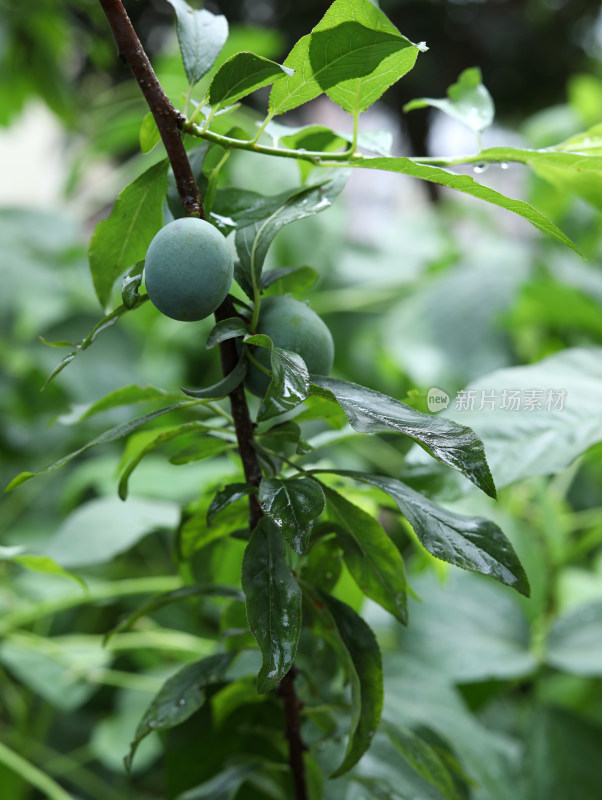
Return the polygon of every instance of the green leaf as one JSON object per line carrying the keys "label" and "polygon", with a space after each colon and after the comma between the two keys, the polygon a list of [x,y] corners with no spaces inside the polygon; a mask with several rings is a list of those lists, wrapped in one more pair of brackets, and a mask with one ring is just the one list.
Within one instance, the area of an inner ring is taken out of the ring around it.
{"label": "green leaf", "polygon": [[95,290],[101,304],[105,307],[109,301],[113,285],[119,274],[132,265],[144,259],[150,242],[163,224],[163,205],[167,188],[167,159],[151,167],[120,193],[109,217],[97,225],[91,240],[89,250],[90,268]]}
{"label": "green leaf", "polygon": [[189,389],[182,387],[182,391],[189,396],[209,400],[220,399],[227,396],[242,383],[247,371],[247,363],[243,354],[237,364],[230,373],[217,383],[210,387],[199,389]]}
{"label": "green leaf", "polygon": [[415,45],[403,36],[380,9],[367,0],[336,0],[310,34],[299,40],[283,64],[295,70],[293,75],[277,82],[270,95],[270,112],[280,114],[293,109],[326,91],[329,97],[351,113],[357,114],[379,99],[383,93],[413,67],[419,50],[427,49],[422,45]]}
{"label": "green leaf", "polygon": [[526,596],[530,594],[529,581],[514,549],[498,525],[482,517],[470,517],[447,510],[410,488],[400,481],[392,478],[345,470],[335,470],[337,474],[374,485],[389,495],[412,526],[419,540],[428,551],[437,558],[462,568],[489,576],[515,589]]}
{"label": "green leaf", "polygon": [[383,704],[383,680],[381,654],[375,637],[369,626],[348,605],[317,589],[304,587],[310,599],[313,610],[325,630],[327,636],[346,663],[350,678],[352,711],[351,730],[344,760],[330,777],[337,777],[346,772],[356,764],[369,747],[380,720]]}
{"label": "green leaf", "polygon": [[225,768],[215,776],[199,785],[177,796],[176,800],[233,800],[241,787],[245,783],[249,776],[261,769],[261,762],[252,761],[233,765]]}
{"label": "green leaf", "polygon": [[271,60],[248,51],[244,51],[236,54],[223,63],[215,75],[209,88],[209,103],[217,110],[242,98],[260,88],[270,84],[283,75],[292,75],[291,70]]}
{"label": "green leaf", "polygon": [[[298,127],[286,125],[271,120],[265,128],[265,133],[271,136],[275,147],[280,145],[292,149],[304,149],[308,151],[333,151],[353,142],[354,136],[353,132],[347,131],[335,131],[324,126],[313,124]],[[382,156],[391,156],[393,143],[393,134],[387,130],[367,130],[358,132],[357,147]]]}
{"label": "green leaf", "polygon": [[401,756],[416,772],[433,786],[438,789],[446,800],[459,800],[459,796],[455,788],[453,778],[443,760],[435,749],[411,729],[385,722],[382,728]]}
{"label": "green leaf", "polygon": [[233,652],[214,655],[185,666],[167,680],[150,705],[139,724],[128,755],[125,760],[126,768],[130,769],[138,745],[150,732],[170,729],[182,723],[194,714],[205,702],[205,690],[207,686],[219,682],[230,665],[235,655]]}
{"label": "green leaf", "polygon": [[326,395],[319,389],[313,393],[335,399],[343,409],[352,427],[360,433],[373,433],[393,431],[410,436],[422,446],[433,457],[464,474],[477,486],[490,496],[495,497],[495,486],[486,460],[482,441],[469,427],[452,423],[443,417],[430,415],[418,411],[390,397],[353,383],[320,377],[314,379],[314,384],[326,391]]}
{"label": "green leaf", "polygon": [[280,281],[279,288],[281,288],[280,294],[290,293],[294,295],[300,294],[303,295],[307,289],[314,285],[318,278],[318,274],[316,270],[309,266],[304,266],[273,268],[263,273],[261,279],[261,288],[266,289],[277,281]]}
{"label": "green leaf", "polygon": [[140,386],[133,384],[113,391],[93,403],[76,407],[69,413],[58,418],[63,425],[75,424],[107,410],[114,408],[137,403],[157,401],[176,401],[183,398],[179,393],[169,393],[159,388],[152,386]]}
{"label": "green leaf", "polygon": [[4,547],[0,546],[0,561],[10,561],[17,564],[29,571],[66,577],[74,580],[82,586],[85,590],[87,587],[86,583],[78,576],[66,570],[48,556],[35,554],[23,553],[24,548],[20,546],[10,547]]}
{"label": "green leaf", "polygon": [[441,168],[423,164],[405,157],[392,158],[368,157],[359,157],[346,162],[346,166],[379,169],[408,175],[445,186],[506,209],[522,217],[544,233],[561,242],[580,255],[582,255],[576,245],[546,217],[527,203],[506,196],[488,187],[478,183],[470,176],[457,174]]}
{"label": "green leaf", "polygon": [[190,85],[194,85],[211,69],[228,37],[228,24],[226,18],[221,15],[215,15],[204,9],[194,9],[184,0],[168,0],[176,12],[177,20],[177,35],[185,71]]}
{"label": "green leaf", "polygon": [[602,638],[602,601],[597,601],[577,608],[554,622],[548,634],[545,651],[545,661],[551,666],[562,671],[576,675],[598,677],[602,677],[602,652],[600,646]]}
{"label": "green leaf", "polygon": [[96,498],[80,506],[70,514],[46,547],[46,554],[64,567],[80,567],[109,562],[116,556],[128,550],[150,532],[160,529],[173,529],[179,521],[179,507],[174,503],[143,498],[130,498],[126,504],[114,497]]}
{"label": "green leaf", "polygon": [[254,530],[244,555],[242,570],[242,586],[246,599],[247,618],[252,632],[262,652],[263,663],[258,676],[257,688],[260,693],[264,693],[277,686],[293,665],[301,626],[301,591],[287,564],[285,547],[279,528],[270,520],[263,516]]}
{"label": "green leaf", "polygon": [[263,347],[270,349],[272,378],[258,412],[257,421],[265,421],[273,417],[286,412],[298,405],[308,397],[310,384],[308,371],[304,361],[297,353],[290,352],[273,346],[272,340],[268,336],[261,334],[256,334],[245,339],[245,344]]}
{"label": "green leaf", "polygon": [[407,111],[430,106],[437,108],[455,119],[475,132],[480,132],[492,124],[495,111],[492,98],[483,83],[480,69],[475,67],[464,70],[460,75],[457,82],[447,89],[448,98],[444,99],[423,98],[414,100],[406,104],[402,110]]}
{"label": "green leaf", "polygon": [[236,447],[234,441],[231,442],[224,438],[209,434],[201,439],[196,439],[187,447],[169,458],[170,463],[176,465],[186,464],[202,460],[223,454]]}
{"label": "green leaf", "polygon": [[152,613],[166,606],[184,599],[201,596],[234,598],[239,600],[243,599],[242,593],[234,587],[215,585],[204,586],[200,585],[189,585],[167,592],[156,595],[147,600],[135,610],[125,615],[105,636],[104,642],[106,643],[110,637],[117,633],[127,630],[139,619]]}
{"label": "green leaf", "polygon": [[127,310],[131,310],[138,304],[141,299],[139,289],[142,282],[142,278],[144,267],[144,261],[139,261],[126,272],[122,280],[121,292],[123,304]]}
{"label": "green leaf", "polygon": [[320,212],[330,207],[343,188],[350,174],[345,169],[316,184],[259,200],[250,208],[250,213],[260,214],[260,219],[238,230],[235,239],[236,246],[241,265],[236,277],[242,271],[248,285],[259,288],[262,269],[269,246],[280,229],[290,223]]}
{"label": "green leaf", "polygon": [[[145,456],[163,444],[175,438],[192,433],[202,435],[213,429],[196,420],[161,429],[149,431],[144,435],[138,434],[139,439],[134,438],[128,442],[128,446],[125,455],[126,461],[120,465],[121,473],[118,488],[119,497],[123,500],[127,499],[129,478],[135,469]],[[217,444],[227,448],[230,443],[212,440],[211,444]]]}
{"label": "green leaf", "polygon": [[333,536],[326,538],[319,538],[311,547],[301,563],[301,575],[304,581],[319,588],[324,591],[330,591],[337,582],[342,570],[342,551],[338,540]]}
{"label": "green leaf", "polygon": [[307,549],[313,526],[325,509],[325,498],[320,484],[309,478],[281,479],[264,478],[261,482],[258,495],[259,503],[265,513],[279,528],[286,542],[296,552],[302,555]]}
{"label": "green leaf", "polygon": [[247,327],[244,321],[238,317],[233,318],[225,319],[218,322],[210,332],[206,344],[206,349],[211,349],[222,342],[232,338],[236,338],[247,334]]}
{"label": "green leaf", "polygon": [[161,139],[161,136],[155,121],[153,114],[149,111],[144,117],[141,126],[139,136],[140,150],[145,154],[150,152]]}
{"label": "green leaf", "polygon": [[206,516],[207,524],[211,524],[217,514],[221,512],[231,504],[241,499],[249,494],[251,490],[250,485],[243,483],[234,483],[226,486],[217,492],[211,501]]}
{"label": "green leaf", "polygon": [[350,572],[358,586],[366,596],[378,603],[403,624],[407,624],[407,584],[403,559],[398,550],[377,521],[364,510],[353,504],[337,492],[327,487],[323,487],[331,514],[332,521],[336,523],[335,532],[343,550],[343,558]]}
{"label": "green leaf", "polygon": [[10,491],[35,476],[61,468],[75,458],[95,446],[115,441],[128,435],[150,421],[158,417],[177,409],[187,407],[189,403],[177,403],[150,413],[138,418],[118,425],[106,431],[85,445],[50,465],[36,472],[24,472],[19,474],[10,482],[5,491]]}

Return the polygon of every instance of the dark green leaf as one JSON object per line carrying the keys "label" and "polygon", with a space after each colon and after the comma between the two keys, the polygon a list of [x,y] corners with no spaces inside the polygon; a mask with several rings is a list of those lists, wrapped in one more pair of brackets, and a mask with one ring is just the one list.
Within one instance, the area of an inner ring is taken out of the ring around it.
{"label": "dark green leaf", "polygon": [[137,620],[173,603],[192,597],[204,596],[215,597],[224,597],[238,599],[243,599],[240,591],[234,587],[215,585],[204,586],[200,585],[189,585],[171,591],[156,595],[148,599],[134,611],[127,614],[105,635],[105,643],[115,634],[129,629]]}
{"label": "dark green leaf", "polygon": [[[372,433],[394,431],[410,436],[428,452],[442,462],[460,471],[492,498],[496,496],[494,483],[486,460],[482,442],[471,429],[438,416],[429,415],[418,411],[392,398],[356,384],[321,377],[314,380],[315,384],[330,393],[342,407],[352,427],[360,433]],[[318,396],[328,396],[318,389]]]}
{"label": "dark green leaf", "polygon": [[233,800],[241,787],[250,776],[261,768],[261,762],[252,761],[233,765],[226,768],[208,781],[177,796],[176,800]]}
{"label": "dark green leaf", "polygon": [[345,169],[318,183],[268,198],[262,198],[248,210],[251,214],[261,214],[260,219],[238,230],[235,239],[236,247],[240,260],[240,269],[246,275],[247,284],[259,288],[263,266],[270,244],[280,229],[290,223],[320,212],[330,207],[343,188],[350,174]]}
{"label": "dark green leaf", "polygon": [[147,735],[154,731],[170,729],[182,723],[195,713],[203,704],[205,699],[204,691],[206,686],[220,681],[234,658],[234,652],[214,655],[184,667],[167,680],[148,708],[138,726],[128,755],[125,760],[126,767],[129,771],[138,745]]}
{"label": "dark green leaf", "polygon": [[546,217],[526,202],[508,197],[488,187],[478,183],[470,175],[460,175],[438,167],[422,164],[406,157],[390,158],[381,158],[361,157],[347,161],[346,166],[359,167],[384,170],[408,175],[445,186],[506,209],[524,218],[544,233],[561,242],[580,255],[580,251],[575,244]]}
{"label": "dark green leaf", "polygon": [[182,387],[182,391],[187,395],[192,397],[204,399],[220,399],[228,395],[242,383],[246,374],[247,368],[247,361],[242,355],[237,364],[231,372],[216,384],[207,388],[197,389],[189,389]]}
{"label": "dark green leaf", "polygon": [[236,338],[247,334],[247,327],[242,319],[237,317],[222,320],[216,324],[209,334],[206,344],[206,349],[211,349],[222,342],[232,338]]}
{"label": "dark green leaf", "polygon": [[215,15],[204,9],[194,9],[184,0],[168,0],[176,12],[177,20],[177,35],[185,71],[190,84],[194,85],[210,70],[228,37],[228,26],[226,18],[221,15]]}
{"label": "dark green leaf", "polygon": [[151,167],[120,193],[109,217],[97,225],[91,240],[89,250],[90,268],[96,294],[103,307],[108,303],[115,280],[123,270],[144,259],[150,242],[163,224],[163,205],[167,188],[167,159]]}
{"label": "dark green leaf", "polygon": [[347,500],[337,492],[327,487],[323,487],[331,514],[331,518],[336,524],[335,532],[342,547],[344,560],[357,585],[366,595],[379,604],[404,624],[407,624],[407,585],[403,560],[401,555],[380,524],[366,512]]}
{"label": "dark green leaf", "polygon": [[487,89],[483,84],[480,69],[475,67],[464,70],[459,77],[457,82],[447,89],[448,98],[443,99],[423,98],[414,100],[408,103],[403,107],[404,111],[431,106],[439,109],[474,131],[479,132],[488,127],[493,121],[495,111],[492,99]]}
{"label": "dark green leaf", "polygon": [[308,546],[313,526],[324,510],[325,506],[324,494],[319,483],[309,478],[281,479],[270,479],[264,478],[260,485],[258,499],[265,514],[277,525],[288,545],[297,553],[304,553]]}
{"label": "dark green leaf", "polygon": [[287,564],[285,546],[279,529],[272,521],[264,517],[259,522],[252,535],[244,555],[242,571],[242,587],[245,594],[248,623],[262,652],[263,663],[258,676],[257,690],[262,694],[276,687],[293,665],[301,626],[301,591]]}
{"label": "dark green leaf", "polygon": [[176,401],[183,398],[179,393],[168,393],[158,387],[131,385],[113,391],[97,401],[86,406],[77,406],[74,413],[60,417],[61,424],[72,424],[91,417],[106,410],[126,405],[144,402],[159,401]]}
{"label": "dark green leaf", "polygon": [[352,715],[350,736],[344,760],[330,777],[336,777],[346,772],[356,764],[369,747],[380,720],[383,703],[383,680],[381,654],[375,637],[369,626],[348,605],[317,589],[306,587],[306,591],[311,601],[313,609],[333,645],[346,662],[350,677],[351,689]]}
{"label": "dark green leaf", "polygon": [[206,516],[207,524],[211,524],[216,515],[233,503],[248,495],[251,490],[250,485],[243,483],[234,483],[226,486],[217,492],[210,504]]}
{"label": "dark green leaf", "polygon": [[188,402],[174,404],[165,408],[155,411],[135,419],[118,425],[106,431],[82,447],[37,472],[27,472],[21,473],[10,482],[5,491],[10,491],[32,477],[61,468],[71,460],[95,446],[115,441],[128,435],[153,419],[180,408],[186,407]]}
{"label": "dark green leaf", "polygon": [[464,569],[490,576],[527,596],[530,592],[529,581],[514,549],[498,525],[482,517],[470,517],[447,510],[438,505],[394,478],[336,469],[335,473],[374,485],[389,495],[412,526],[423,546],[434,556]]}
{"label": "dark green leaf", "polygon": [[236,54],[223,63],[215,75],[209,88],[209,103],[217,110],[242,98],[260,88],[271,84],[278,78],[286,74],[291,75],[292,71],[273,61],[248,51],[244,51]]}
{"label": "dark green leaf", "polygon": [[333,537],[317,539],[301,563],[301,575],[304,581],[324,591],[330,591],[337,582],[342,570],[342,552],[341,547],[337,539]]}
{"label": "dark green leaf", "polygon": [[304,361],[298,354],[274,347],[270,338],[260,333],[245,339],[245,343],[268,348],[271,352],[271,364],[272,378],[257,415],[257,421],[264,421],[290,410],[305,400],[309,393],[309,375]]}

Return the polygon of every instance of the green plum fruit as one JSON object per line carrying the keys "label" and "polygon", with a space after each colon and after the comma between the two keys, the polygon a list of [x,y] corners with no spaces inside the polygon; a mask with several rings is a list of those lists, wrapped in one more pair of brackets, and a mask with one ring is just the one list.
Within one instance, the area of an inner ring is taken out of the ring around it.
{"label": "green plum fruit", "polygon": [[148,249],[145,262],[145,282],[149,298],[158,310],[167,316],[180,321],[196,321],[206,318],[218,308],[229,292],[233,277],[233,260],[225,238],[214,226],[204,220],[189,217],[174,220],[163,227],[155,236]]}
{"label": "green plum fruit", "polygon": [[[271,296],[262,301],[256,332],[269,336],[276,347],[297,353],[304,359],[310,373],[328,375],[332,369],[334,357],[334,346],[332,336],[328,328],[321,318],[305,303],[288,296]],[[271,378],[254,365],[250,365],[247,373],[246,386],[254,394],[261,397],[265,394]],[[253,350],[253,357],[269,370],[270,367],[270,354],[267,349],[258,347]]]}

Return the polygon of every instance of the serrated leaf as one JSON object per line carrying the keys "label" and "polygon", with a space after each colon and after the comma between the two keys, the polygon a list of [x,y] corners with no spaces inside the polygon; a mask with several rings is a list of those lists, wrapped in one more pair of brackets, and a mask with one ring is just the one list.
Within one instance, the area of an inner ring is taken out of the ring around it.
{"label": "serrated leaf", "polygon": [[230,665],[235,655],[233,652],[214,655],[192,664],[187,665],[167,680],[152,702],[138,725],[134,739],[131,744],[130,751],[125,760],[126,768],[130,769],[137,748],[142,740],[153,731],[167,730],[181,724],[195,713],[203,704],[205,700],[204,690],[207,686],[220,681]]}
{"label": "serrated leaf", "polygon": [[232,338],[236,338],[247,334],[247,327],[244,321],[238,317],[228,319],[220,320],[209,333],[205,347],[210,350],[222,342]]}
{"label": "serrated leaf", "polygon": [[344,187],[349,176],[348,172],[343,170],[316,184],[267,198],[261,198],[249,210],[250,214],[262,214],[260,219],[238,230],[235,239],[236,248],[240,259],[240,269],[244,274],[248,285],[258,288],[260,284],[261,272],[270,244],[280,229],[290,223],[320,212],[331,206]]}
{"label": "serrated leaf", "polygon": [[243,51],[234,55],[222,64],[212,80],[209,90],[209,102],[215,111],[235,102],[260,88],[268,85],[284,75],[291,75],[292,71],[278,63],[248,51]]}
{"label": "serrated leaf", "polygon": [[113,285],[119,274],[132,265],[144,259],[150,243],[163,224],[163,205],[167,188],[167,160],[163,160],[148,169],[120,193],[109,217],[97,225],[91,240],[89,250],[89,261],[94,287],[100,303],[105,307],[109,301]]}
{"label": "serrated leaf", "polygon": [[337,777],[345,773],[355,765],[370,746],[372,739],[380,721],[383,704],[383,677],[380,651],[374,634],[368,625],[348,605],[321,591],[312,587],[304,587],[311,601],[314,610],[332,644],[346,662],[350,678],[352,710],[351,727],[347,749],[343,761],[330,777]]}
{"label": "serrated leaf", "polygon": [[[320,377],[313,379],[315,384],[334,397],[344,411],[352,427],[360,433],[371,433],[395,431],[409,436],[419,443],[427,452],[445,464],[458,470],[491,497],[496,496],[494,483],[486,460],[482,440],[469,428],[449,421],[442,417],[429,415],[418,411],[390,397],[353,383]],[[320,394],[320,389],[316,392],[312,388],[312,393]]]}
{"label": "serrated leaf", "polygon": [[247,370],[247,361],[242,355],[237,364],[230,373],[217,383],[209,387],[198,389],[189,389],[182,387],[182,391],[187,395],[196,398],[211,400],[221,399],[228,395],[241,384],[245,377]]}
{"label": "serrated leaf", "polygon": [[176,27],[179,45],[185,70],[190,85],[194,85],[211,69],[228,37],[228,24],[226,18],[221,15],[215,15],[204,9],[194,9],[184,0],[168,0],[176,12],[177,20]]}
{"label": "serrated leaf", "polygon": [[50,465],[36,472],[27,472],[21,473],[10,482],[5,491],[10,491],[22,483],[38,475],[58,469],[65,465],[78,456],[95,446],[115,441],[128,435],[153,419],[188,405],[188,402],[174,404],[165,408],[155,411],[135,419],[118,425],[106,431],[80,448],[67,455]]}
{"label": "serrated leaf", "polygon": [[335,524],[335,532],[343,550],[343,557],[348,568],[355,581],[364,594],[387,610],[403,624],[407,624],[407,584],[404,563],[401,555],[378,521],[366,512],[329,487],[323,487],[332,520]]}
{"label": "serrated leaf", "polygon": [[392,478],[345,470],[334,470],[336,474],[351,478],[376,486],[392,498],[401,512],[410,523],[423,546],[435,557],[464,569],[490,576],[502,583],[510,586],[526,596],[530,594],[529,581],[514,548],[497,524],[482,517],[470,517],[450,511],[438,505],[396,479]]}
{"label": "serrated leaf", "polygon": [[322,19],[307,36],[298,41],[283,64],[295,70],[294,75],[279,81],[272,90],[270,97],[270,111],[274,114],[281,114],[309,101],[326,91],[330,98],[342,106],[345,110],[355,114],[364,110],[413,67],[418,53],[424,47],[415,45],[403,36],[381,10],[367,0],[335,0]]}
{"label": "serrated leaf", "polygon": [[211,501],[206,516],[207,524],[210,525],[218,513],[222,511],[230,505],[248,495],[252,489],[248,484],[242,483],[234,483],[226,486],[217,492]]}
{"label": "serrated leaf", "polygon": [[272,378],[257,414],[257,421],[264,421],[290,410],[301,403],[308,397],[310,384],[308,371],[304,361],[298,354],[274,347],[270,338],[262,334],[256,334],[245,339],[245,343],[270,348]]}
{"label": "serrated leaf", "polygon": [[270,520],[263,516],[257,525],[246,548],[242,568],[242,587],[245,595],[248,623],[262,653],[263,661],[258,677],[257,689],[261,694],[277,686],[293,665],[301,626],[301,591],[287,564],[285,547],[279,528]]}
{"label": "serrated leaf", "polygon": [[477,182],[470,175],[460,175],[438,167],[422,164],[407,157],[390,158],[370,157],[354,158],[346,162],[346,166],[377,169],[404,174],[442,185],[506,209],[522,217],[547,235],[561,242],[580,255],[582,255],[577,246],[544,215],[526,202],[509,197]]}
{"label": "serrated leaf", "polygon": [[314,524],[325,509],[325,498],[320,484],[309,478],[282,479],[272,478],[264,478],[260,483],[258,499],[262,510],[278,527],[288,545],[300,555],[306,551]]}
{"label": "serrated leaf", "polygon": [[437,108],[458,121],[475,132],[480,132],[492,124],[495,111],[492,98],[483,83],[480,69],[475,67],[464,70],[460,75],[457,82],[451,85],[447,91],[448,97],[443,99],[422,98],[411,101],[403,107],[404,112],[429,106]]}

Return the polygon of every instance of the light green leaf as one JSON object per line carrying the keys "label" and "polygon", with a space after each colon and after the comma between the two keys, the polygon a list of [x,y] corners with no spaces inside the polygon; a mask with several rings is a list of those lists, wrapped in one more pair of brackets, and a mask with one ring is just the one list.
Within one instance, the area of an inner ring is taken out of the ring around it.
{"label": "light green leaf", "polygon": [[490,496],[495,497],[495,486],[486,460],[482,442],[471,428],[453,423],[441,416],[437,417],[420,412],[390,397],[353,383],[332,379],[315,377],[313,385],[320,387],[311,392],[335,400],[343,409],[352,427],[360,433],[373,433],[393,431],[410,436],[422,446],[433,457],[464,474],[477,486]]}
{"label": "light green leaf", "polygon": [[157,387],[151,386],[141,386],[133,384],[113,391],[93,403],[73,407],[71,411],[59,417],[58,421],[64,425],[76,424],[97,414],[110,409],[132,404],[156,401],[174,401],[182,398],[181,394],[169,393]]}
{"label": "light green leaf", "polygon": [[299,40],[283,64],[295,70],[294,76],[281,79],[274,87],[270,96],[270,111],[274,114],[282,114],[316,97],[324,91],[346,110],[354,114],[364,110],[413,67],[419,50],[425,49],[423,45],[415,45],[402,35],[381,10],[367,0],[335,0],[311,34]]}
{"label": "light green leaf", "polygon": [[11,561],[30,571],[41,573],[67,577],[77,582],[85,589],[87,588],[85,582],[78,576],[64,569],[51,558],[44,555],[23,553],[25,548],[20,546],[8,547],[0,547],[0,560],[7,561]]}
{"label": "light green leaf", "polygon": [[181,724],[194,714],[204,704],[206,687],[220,681],[234,659],[235,653],[225,653],[214,655],[185,666],[167,680],[150,705],[139,724],[128,755],[125,760],[126,768],[129,770],[138,745],[151,732],[159,730],[167,730]]}
{"label": "light green leaf", "polygon": [[358,586],[366,596],[378,603],[404,624],[407,624],[407,585],[404,563],[401,555],[378,521],[362,509],[350,502],[337,492],[327,487],[323,487],[330,512],[330,518],[335,524],[335,532],[343,550],[343,557],[350,572]]}
{"label": "light green leaf", "polygon": [[209,780],[200,785],[188,790],[177,796],[176,800],[233,800],[237,793],[248,777],[261,768],[261,762],[256,761],[246,762],[237,764],[226,768]]}
{"label": "light green leaf", "polygon": [[406,104],[403,108],[405,112],[415,109],[430,106],[437,108],[455,119],[475,132],[480,132],[492,124],[495,111],[493,101],[487,89],[483,84],[480,69],[475,67],[464,70],[460,75],[457,82],[447,89],[448,98],[444,99],[423,98],[414,100]]}
{"label": "light green leaf", "polygon": [[307,549],[313,526],[324,510],[325,506],[324,494],[319,483],[309,478],[284,479],[272,478],[264,478],[260,485],[258,499],[264,513],[277,525],[289,546],[300,555]]}
{"label": "light green leaf", "polygon": [[172,529],[177,525],[179,518],[179,507],[174,503],[143,498],[130,498],[126,504],[115,497],[96,498],[77,508],[66,520],[50,541],[45,553],[64,567],[78,567],[106,563],[129,549],[150,532],[159,529]]}
{"label": "light green leaf", "polygon": [[580,251],[575,244],[546,217],[526,202],[508,197],[488,187],[478,183],[470,175],[460,175],[441,168],[423,164],[405,157],[392,158],[364,157],[350,160],[345,166],[360,167],[370,169],[379,169],[408,175],[445,186],[506,209],[522,217],[544,233],[561,242],[580,255]]}
{"label": "light green leaf", "polygon": [[177,20],[177,35],[185,71],[190,84],[194,85],[211,69],[228,37],[228,24],[226,18],[221,15],[215,15],[206,10],[193,8],[184,0],[168,0],[176,12]]}
{"label": "light green leaf", "polygon": [[214,77],[209,88],[209,103],[213,106],[213,110],[218,110],[229,104],[233,103],[260,88],[268,85],[284,75],[291,75],[293,71],[277,63],[248,51],[244,51],[234,55],[221,65]]}
{"label": "light green leaf", "polygon": [[583,676],[602,677],[602,601],[597,601],[577,608],[555,622],[548,633],[545,650],[545,659],[548,664],[564,672]]}
{"label": "light green leaf", "polygon": [[149,111],[144,117],[141,126],[139,135],[140,149],[145,154],[150,152],[161,139],[160,133],[157,127],[153,114]]}
{"label": "light green leaf", "polygon": [[150,242],[163,224],[163,205],[167,188],[167,159],[151,167],[120,193],[109,217],[97,225],[91,240],[89,250],[90,268],[95,290],[101,304],[105,307],[109,301],[113,285],[119,274],[132,265],[144,259]]}
{"label": "light green leaf", "polygon": [[301,591],[287,564],[285,546],[279,528],[270,520],[263,516],[254,531],[244,554],[242,572],[242,586],[246,599],[247,616],[249,625],[262,652],[263,662],[258,678],[257,688],[260,693],[264,693],[277,686],[293,665],[301,626]]}

